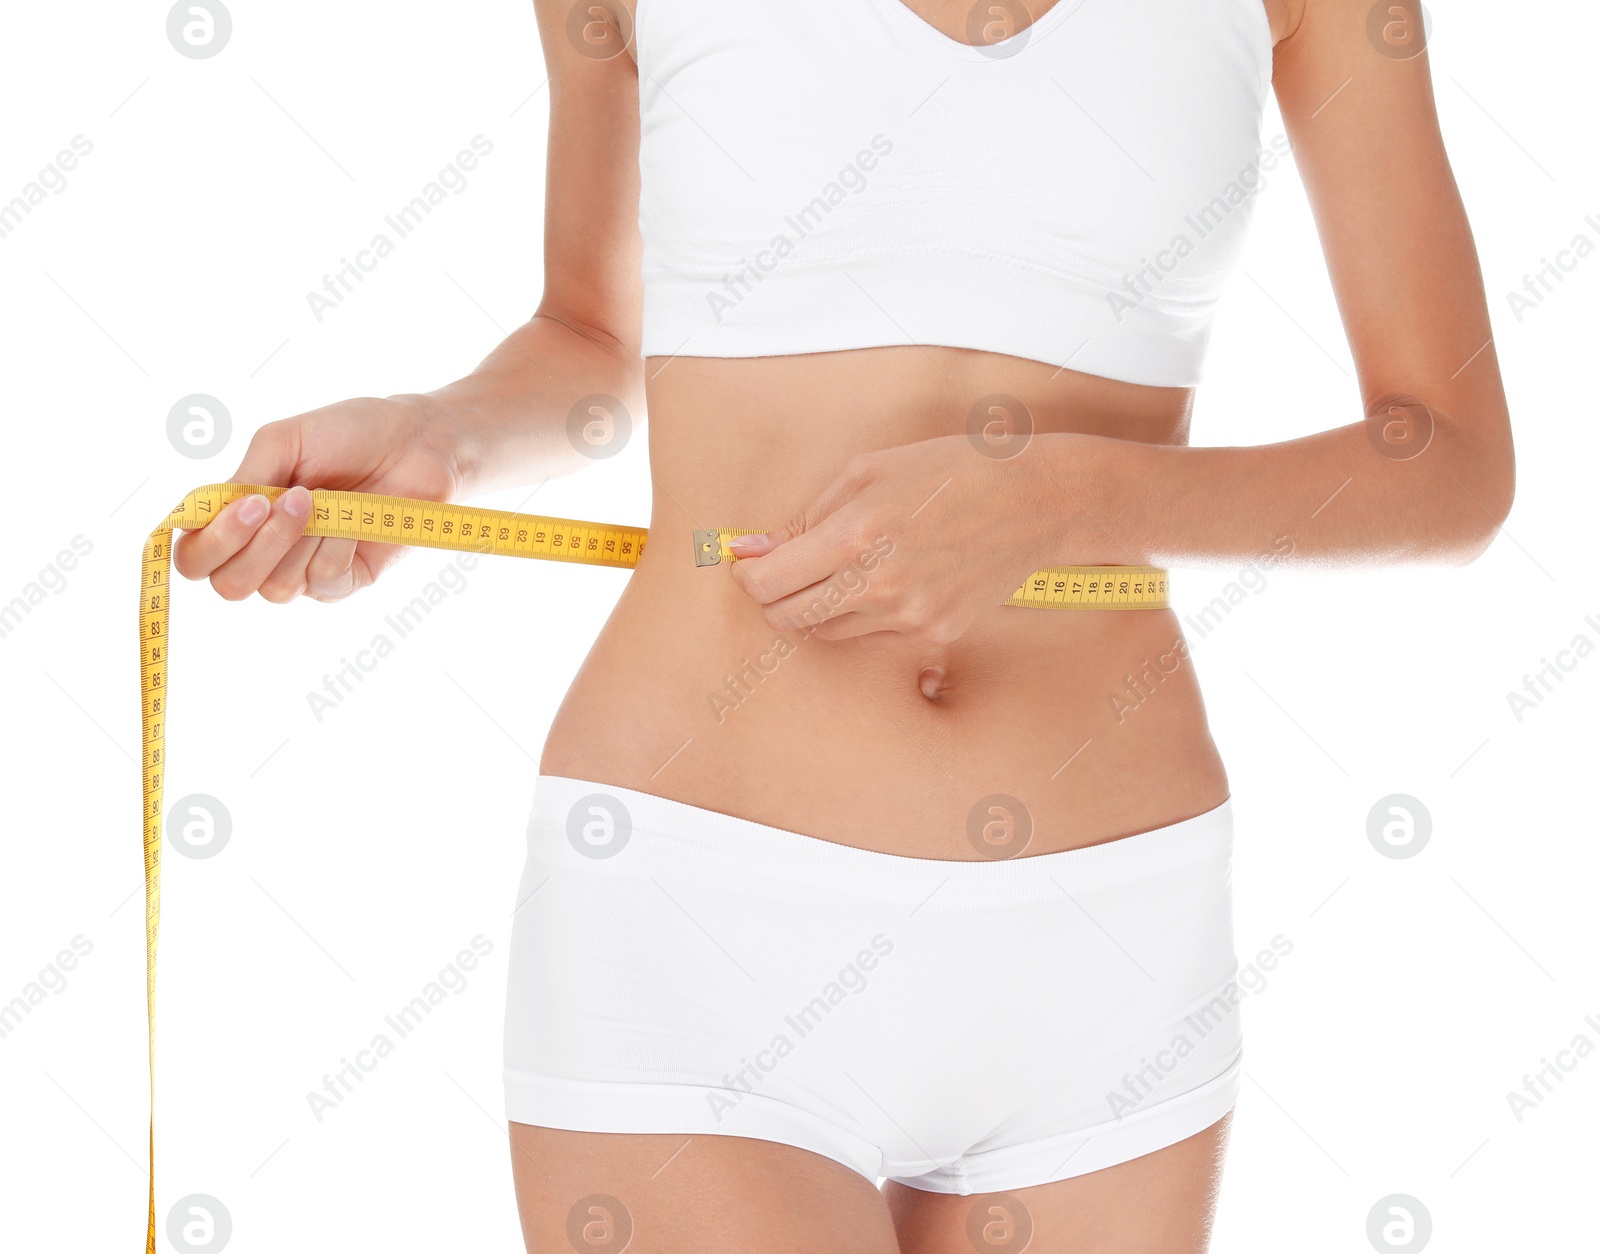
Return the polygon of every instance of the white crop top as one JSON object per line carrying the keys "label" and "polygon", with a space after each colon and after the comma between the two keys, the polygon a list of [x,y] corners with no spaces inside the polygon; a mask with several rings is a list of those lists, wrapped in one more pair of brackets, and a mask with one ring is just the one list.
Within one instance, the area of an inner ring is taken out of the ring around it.
{"label": "white crop top", "polygon": [[1263,0],[1060,0],[1030,27],[996,45],[968,46],[944,36],[898,0],[637,0],[644,356],[754,357],[903,344],[945,345],[998,352],[1143,385],[1188,386],[1198,382],[1216,300],[1242,244],[1261,174],[1260,117],[1271,76],[1272,42]]}

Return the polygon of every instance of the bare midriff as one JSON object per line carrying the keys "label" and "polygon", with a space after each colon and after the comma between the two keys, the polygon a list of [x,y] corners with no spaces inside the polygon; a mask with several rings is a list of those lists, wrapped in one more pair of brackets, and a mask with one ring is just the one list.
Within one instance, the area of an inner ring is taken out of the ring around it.
{"label": "bare midriff", "polygon": [[802,512],[856,453],[964,432],[975,400],[999,392],[1024,402],[1038,432],[1080,432],[1162,444],[1187,442],[1191,390],[1137,386],[1002,355],[938,347],[887,347],[788,357],[648,359],[648,433],[654,490],[650,545],[560,707],[543,748],[540,771],[624,787],[831,841],[904,856],[964,860],[1054,852],[1140,833],[1213,809],[1227,799],[1228,786],[1177,617],[1171,610],[1052,610],[995,606],[952,643],[931,645],[889,632],[840,641],[773,629],[723,566],[696,568],[689,533],[700,526],[776,527]]}

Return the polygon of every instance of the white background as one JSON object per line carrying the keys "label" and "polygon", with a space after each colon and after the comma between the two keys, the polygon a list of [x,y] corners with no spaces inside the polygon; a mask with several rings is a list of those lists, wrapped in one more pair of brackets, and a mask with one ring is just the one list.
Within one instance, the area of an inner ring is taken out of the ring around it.
{"label": "white background", "polygon": [[[207,61],[174,52],[161,4],[10,5],[0,40],[0,203],[17,194],[80,133],[93,151],[0,244],[6,462],[0,603],[22,593],[77,535],[91,551],[0,643],[7,719],[0,1004],[19,995],[79,936],[93,948],[0,1042],[0,1243],[28,1251],[133,1250],[143,1237],[146,1097],[134,599],[142,539],[189,487],[229,477],[256,425],[345,396],[427,389],[461,375],[529,314],[540,293],[546,91],[528,3],[433,5],[235,1],[231,43]],[[1600,255],[1518,321],[1505,295],[1580,233],[1600,244],[1591,51],[1600,30],[1592,5],[1552,12],[1460,0],[1436,5],[1431,57],[1444,133],[1477,239],[1518,440],[1518,500],[1502,537],[1474,566],[1305,573],[1278,570],[1195,650],[1238,814],[1237,945],[1244,963],[1281,932],[1294,949],[1245,1004],[1246,1071],[1216,1235],[1217,1251],[1366,1249],[1367,1212],[1387,1193],[1412,1194],[1432,1213],[1434,1250],[1578,1249],[1591,1241],[1600,1053],[1580,1058],[1554,1092],[1518,1121],[1506,1095],[1579,1036],[1600,1047],[1593,653],[1519,722],[1505,695],[1580,635],[1600,645],[1595,559],[1593,362]],[[538,752],[555,707],[626,577],[617,571],[482,560],[455,593],[319,723],[305,698],[452,558],[419,549],[371,591],[344,605],[224,603],[202,584],[176,588],[168,800],[209,793],[232,814],[232,839],[215,858],[166,857],[159,1022],[158,1129],[161,1216],[182,1194],[212,1194],[233,1216],[232,1250],[519,1249],[498,1081],[504,954]],[[1264,443],[1357,420],[1358,394],[1305,200],[1292,166],[1281,166],[1257,204],[1251,244],[1222,308],[1193,427],[1197,444]],[[478,133],[495,147],[448,202],[319,324],[305,297]],[[305,1097],[480,934],[494,947],[466,984],[319,1123]],[[649,514],[643,440],[581,476],[481,503],[642,524]],[[182,457],[166,439],[167,410],[190,392],[218,396],[232,413],[233,438],[208,461]],[[1432,841],[1413,859],[1384,858],[1367,839],[1368,810],[1389,793],[1412,794],[1432,813]],[[1196,610],[1230,575],[1180,572],[1179,610]]]}

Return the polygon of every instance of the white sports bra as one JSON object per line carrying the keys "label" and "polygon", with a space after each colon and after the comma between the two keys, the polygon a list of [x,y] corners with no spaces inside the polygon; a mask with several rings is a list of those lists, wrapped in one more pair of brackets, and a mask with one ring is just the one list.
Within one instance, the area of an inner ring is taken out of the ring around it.
{"label": "white sports bra", "polygon": [[[1259,124],[1271,74],[1272,40],[1263,0],[1060,0],[1021,33],[984,47],[949,39],[898,0],[635,0],[639,89],[644,356],[758,357],[902,344],[942,345],[992,351],[1144,385],[1188,386],[1198,382],[1215,304],[1244,238],[1263,163]],[[996,0],[985,11],[1000,20],[1017,0]]]}

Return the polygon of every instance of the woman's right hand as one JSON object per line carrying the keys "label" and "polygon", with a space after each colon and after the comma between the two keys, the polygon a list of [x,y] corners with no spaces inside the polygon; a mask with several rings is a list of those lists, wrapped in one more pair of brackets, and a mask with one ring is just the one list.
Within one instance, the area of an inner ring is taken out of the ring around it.
{"label": "woman's right hand", "polygon": [[312,502],[310,488],[341,489],[439,501],[454,500],[462,485],[457,443],[449,424],[429,415],[422,398],[355,398],[267,424],[256,432],[231,482],[290,487],[273,502],[258,493],[229,503],[205,528],[180,533],[173,544],[173,564],[184,578],[208,580],[225,600],[242,600],[257,592],[268,601],[283,604],[303,594],[320,601],[337,601],[367,586],[404,553],[405,546],[302,535]]}

